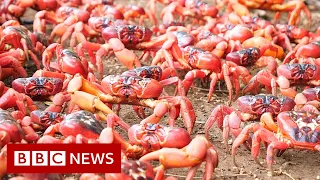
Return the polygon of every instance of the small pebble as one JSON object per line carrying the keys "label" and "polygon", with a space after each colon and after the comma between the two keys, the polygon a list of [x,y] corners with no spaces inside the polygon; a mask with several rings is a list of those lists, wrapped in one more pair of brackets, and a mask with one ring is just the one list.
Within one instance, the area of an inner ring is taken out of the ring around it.
{"label": "small pebble", "polygon": [[239,173],[240,171],[237,167],[233,167],[232,170],[233,173]]}

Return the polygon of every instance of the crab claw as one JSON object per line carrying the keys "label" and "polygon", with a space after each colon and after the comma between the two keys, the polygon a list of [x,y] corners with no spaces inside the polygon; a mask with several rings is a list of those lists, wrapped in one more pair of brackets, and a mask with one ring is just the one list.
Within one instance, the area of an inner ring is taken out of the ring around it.
{"label": "crab claw", "polygon": [[218,155],[215,149],[211,143],[203,136],[197,135],[188,145],[181,149],[173,148],[163,148],[159,150],[149,153],[140,158],[139,161],[144,161],[159,160],[161,164],[160,166],[156,168],[157,173],[156,177],[164,177],[164,170],[171,168],[175,168],[192,167],[189,171],[186,179],[192,179],[194,176],[197,170],[203,161],[206,161],[206,167],[205,172],[204,179],[212,179],[212,174],[217,166],[218,164]]}
{"label": "crab claw", "polygon": [[110,108],[101,101],[98,97],[88,93],[81,91],[75,91],[71,96],[71,101],[77,105],[81,108],[91,112],[94,113],[98,110],[99,111],[106,114],[115,114]]}
{"label": "crab claw", "polygon": [[69,82],[67,89],[67,92],[72,93],[73,93],[76,91],[84,91],[103,99],[107,99],[111,97],[109,95],[104,93],[101,86],[98,83],[92,82],[86,79],[81,75],[80,74],[76,74]]}
{"label": "crab claw", "polygon": [[117,38],[111,38],[108,42],[108,44],[110,44],[113,50],[115,55],[123,65],[127,67],[129,69],[134,69],[134,66],[138,67],[142,67],[141,66],[140,62],[138,58],[133,52],[133,51],[126,49],[122,42]]}
{"label": "crab claw", "polygon": [[182,109],[183,110],[182,115],[183,120],[186,127],[189,133],[191,134],[196,119],[194,110],[190,101],[187,97],[183,96],[162,96],[156,101],[149,101],[149,99],[144,100],[143,103],[150,107],[154,109],[154,113],[145,119],[141,121],[142,125],[144,123],[152,123],[154,124],[159,123],[160,119],[169,111],[169,118],[168,122],[171,127],[173,127],[175,123],[175,121],[178,117],[180,113],[180,109]]}
{"label": "crab claw", "polygon": [[100,132],[99,141],[100,143],[111,144],[113,142],[114,142],[113,128],[115,123],[121,124],[126,130],[128,130],[130,126],[121,120],[117,115],[113,114],[108,114],[107,117],[107,127],[103,129],[101,133]]}
{"label": "crab claw", "polygon": [[[171,106],[178,107],[175,109],[180,109],[181,115],[183,119],[185,127],[186,127],[189,133],[191,133],[193,129],[196,120],[196,116],[194,110],[194,109],[191,102],[187,97],[183,96],[162,96],[164,97],[160,97],[159,100],[162,99],[168,101]],[[173,118],[172,116],[170,117],[174,119],[169,120],[169,124],[170,122],[172,127],[174,123],[174,120],[178,117]],[[172,110],[170,107],[170,111]],[[170,114],[173,112],[169,112]],[[175,113],[179,113],[179,110],[178,112]]]}
{"label": "crab claw", "polygon": [[121,149],[125,152],[125,156],[133,157],[137,158],[141,157],[148,152],[143,148],[139,146],[135,145],[132,145],[125,140],[120,134],[113,130],[114,126],[115,121],[116,122],[118,123],[120,119],[119,117],[113,114],[109,114],[107,117],[107,127],[102,130],[99,137],[99,143],[111,144],[111,143],[115,144],[119,144],[121,145]]}
{"label": "crab claw", "polygon": [[[139,158],[143,156],[147,153],[146,149],[145,149],[142,147],[136,145],[132,145],[125,140],[120,134],[115,131],[113,131],[113,136],[112,134],[113,142],[111,143],[116,144],[121,144],[121,148],[124,152],[125,150],[125,154],[127,157],[138,158]],[[110,135],[109,132],[105,131],[104,132],[106,136],[107,132],[109,136]],[[99,139],[101,142],[101,135]],[[102,133],[101,134],[102,136]]]}
{"label": "crab claw", "polygon": [[64,91],[59,93],[54,95],[55,96],[50,96],[50,98],[49,98],[52,102],[52,104],[44,110],[46,111],[55,112],[62,112],[66,103],[68,103],[71,99],[71,95]]}
{"label": "crab claw", "polygon": [[[108,121],[108,116],[106,116],[111,114],[116,116],[116,114],[106,105],[101,101],[98,97],[88,93],[80,91],[75,91],[71,98],[72,103],[76,104],[77,105],[81,108],[85,110],[89,111],[93,113],[97,113],[99,117],[103,120]],[[129,129],[129,125],[127,124],[118,117],[120,119],[116,119],[114,116],[113,118],[117,124],[118,124],[125,129]]]}
{"label": "crab claw", "polygon": [[319,101],[320,99],[320,87],[313,87],[315,88],[310,88],[303,90],[301,94],[305,97],[307,101],[311,101],[315,100]]}

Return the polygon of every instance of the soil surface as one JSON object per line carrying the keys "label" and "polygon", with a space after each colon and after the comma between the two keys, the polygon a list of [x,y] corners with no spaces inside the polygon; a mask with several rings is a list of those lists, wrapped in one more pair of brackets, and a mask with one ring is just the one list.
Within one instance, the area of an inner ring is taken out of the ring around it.
{"label": "soil surface", "polygon": [[[320,179],[320,173],[319,169],[320,159],[319,153],[310,151],[289,149],[280,157],[275,157],[274,170],[279,172],[279,175],[272,177],[268,177],[266,169],[258,165],[254,162],[250,152],[242,146],[238,149],[236,158],[237,162],[240,166],[239,168],[234,167],[229,149],[227,154],[222,141],[222,134],[215,124],[210,133],[211,141],[217,149],[219,156],[219,164],[214,173],[214,179],[279,179],[283,180],[288,179],[303,179],[307,180],[316,179]],[[220,89],[217,89],[210,103],[207,102],[208,84],[197,81],[193,90],[191,90],[188,96],[191,100],[197,117],[197,120],[192,135],[193,137],[198,134],[204,134],[204,124],[208,118],[214,107],[220,104],[226,104],[227,100],[227,95],[226,88],[222,81]],[[109,60],[104,62],[105,71],[105,75],[114,74],[119,74],[127,70],[116,59],[110,58]],[[131,125],[139,122],[140,120],[130,106],[121,106],[120,117]],[[319,13],[315,10],[318,10],[317,1],[308,1],[309,6],[312,11],[313,25],[307,29],[314,30],[319,26]],[[184,180],[189,168],[183,168],[181,169],[172,169],[166,171],[166,175],[174,176]],[[261,153],[258,160],[265,164],[265,159],[266,151],[263,145],[261,145]],[[195,177],[195,179],[201,179],[204,171],[204,164],[202,164]],[[254,11],[255,13],[263,15],[272,19],[274,13],[262,11]],[[24,19],[33,19],[34,15],[34,11],[29,9]],[[144,5],[148,2],[145,0],[141,1],[130,1],[128,2],[134,4],[138,2],[139,5]],[[181,117],[177,121],[177,125],[183,127],[183,123]],[[287,14],[284,14],[281,20],[284,24],[287,20]],[[41,109],[47,106],[42,102],[37,102],[37,103]],[[169,94],[173,94],[173,86],[166,89]],[[77,174],[66,175],[66,177],[78,178]],[[158,2],[158,9],[160,13],[163,6]],[[301,18],[303,24],[307,24],[303,14]],[[121,133],[124,137],[128,137],[125,132],[121,131]],[[33,68],[29,69],[30,74],[34,73]],[[166,118],[163,118],[162,123],[166,124]],[[183,75],[187,72],[181,72],[181,79]],[[155,167],[158,162],[154,162]]]}

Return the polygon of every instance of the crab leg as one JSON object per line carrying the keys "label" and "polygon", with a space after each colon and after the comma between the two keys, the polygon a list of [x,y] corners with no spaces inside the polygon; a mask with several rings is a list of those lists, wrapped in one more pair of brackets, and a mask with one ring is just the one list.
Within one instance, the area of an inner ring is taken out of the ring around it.
{"label": "crab leg", "polygon": [[309,25],[310,26],[312,21],[311,14],[309,10],[305,4],[304,5],[304,1],[298,0],[296,1],[290,1],[285,4],[275,4],[270,7],[271,10],[280,11],[291,11],[290,17],[288,23],[289,25],[293,25],[294,26],[297,22],[298,19],[300,15],[302,9],[307,16]]}
{"label": "crab leg", "polygon": [[0,60],[0,66],[3,67],[9,67],[14,69],[14,71],[16,71],[19,75],[19,76],[23,77],[27,77],[27,73],[25,69],[22,66],[20,61],[14,57],[10,56],[8,56],[0,58],[1,62]]}
{"label": "crab leg", "polygon": [[[251,123],[253,124],[250,124],[243,129],[237,138],[233,141],[231,155],[232,153],[233,159],[233,164],[238,167],[238,166],[235,160],[236,150],[239,146],[245,142],[249,137],[249,132],[251,131],[255,132],[259,129],[262,128],[259,124],[255,123]],[[259,145],[260,147],[260,144]]]}
{"label": "crab leg", "polygon": [[156,177],[163,177],[164,170],[171,168],[187,167],[191,167],[191,168],[188,174],[187,179],[192,179],[195,173],[195,171],[203,161],[206,161],[206,169],[204,179],[211,179],[214,168],[218,165],[218,157],[217,153],[212,145],[207,141],[205,137],[201,136],[196,136],[188,145],[183,148],[179,149],[175,148],[163,148],[159,150],[149,153],[145,155],[138,160],[143,161],[160,160],[161,165],[156,168],[157,173]]}

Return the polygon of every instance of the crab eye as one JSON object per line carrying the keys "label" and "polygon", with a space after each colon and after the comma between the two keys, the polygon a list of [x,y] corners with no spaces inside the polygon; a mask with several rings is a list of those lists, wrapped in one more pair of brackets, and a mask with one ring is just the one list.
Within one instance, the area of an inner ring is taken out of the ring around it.
{"label": "crab eye", "polygon": [[252,22],[256,22],[258,20],[258,16],[257,18],[256,16],[252,18]]}
{"label": "crab eye", "polygon": [[296,27],[289,25],[288,28],[289,32],[290,31]]}

